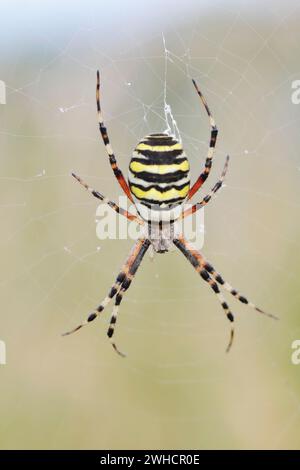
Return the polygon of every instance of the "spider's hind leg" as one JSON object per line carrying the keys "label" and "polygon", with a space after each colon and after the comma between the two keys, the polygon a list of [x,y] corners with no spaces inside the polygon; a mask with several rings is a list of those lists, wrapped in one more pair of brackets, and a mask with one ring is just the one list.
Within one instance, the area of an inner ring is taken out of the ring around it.
{"label": "spider's hind leg", "polygon": [[[173,241],[175,245],[184,255],[190,262],[194,268],[200,275],[204,281],[208,283],[216,295],[228,320],[232,323],[234,322],[234,316],[230,310],[228,305],[215,280],[211,276],[207,270],[206,270],[204,265],[198,257],[198,252],[194,249],[185,241],[183,237],[179,237],[178,239],[174,239]],[[234,329],[232,325],[231,329],[229,342],[226,349],[228,353],[233,343],[234,335]]]}
{"label": "spider's hind leg", "polygon": [[[116,296],[115,304],[112,315],[109,328],[107,333],[110,339],[112,338],[114,331],[115,324],[117,319],[118,308],[122,300],[124,292],[128,289],[135,274],[151,242],[147,239],[141,239],[136,242],[122,269],[118,275],[115,282],[111,288],[108,295],[105,298],[100,304],[95,311],[90,314],[86,320],[73,329],[63,334],[63,336],[69,335],[77,331],[91,322],[95,320],[113,298]],[[111,342],[114,348],[120,355],[124,355],[117,349],[115,343]]]}
{"label": "spider's hind leg", "polygon": [[[188,259],[195,269],[201,276],[212,288],[217,296],[228,318],[232,323],[234,319],[232,314],[229,309],[228,305],[220,291],[218,284],[222,286],[241,302],[248,305],[260,313],[275,319],[278,318],[274,315],[263,311],[241,294],[222,278],[222,276],[215,270],[211,264],[207,262],[200,252],[196,250],[181,236],[173,240],[175,245],[184,255]],[[233,336],[233,328],[231,331],[230,341],[227,350],[228,352],[232,344]]]}
{"label": "spider's hind leg", "polygon": [[[232,323],[234,322],[234,317],[231,311],[230,310],[228,305],[216,282],[215,281],[206,270],[202,268],[200,264],[196,268],[197,272],[199,272],[203,280],[207,282],[210,286],[216,295],[225,313],[228,320]],[[234,329],[232,325],[231,329],[229,342],[226,349],[226,352],[229,352],[233,343],[234,335]]]}
{"label": "spider's hind leg", "polygon": [[107,331],[107,334],[115,351],[123,357],[127,356],[119,350],[116,345],[112,338],[114,334],[116,324],[118,315],[119,307],[122,301],[124,293],[128,290],[140,264],[145,254],[151,243],[147,238],[141,241],[140,249],[128,264],[128,268],[119,290],[117,294],[115,299],[115,303],[111,317],[109,327]]}
{"label": "spider's hind leg", "polygon": [[107,335],[110,340],[112,345],[114,349],[120,356],[125,357],[126,357],[126,354],[125,354],[119,350],[115,343],[112,339],[113,335],[114,335],[115,327],[117,320],[119,308],[121,301],[122,301],[124,292],[127,290],[131,282],[131,280],[126,281],[125,286],[122,286],[116,296],[115,303],[111,317],[109,327],[107,331]]}
{"label": "spider's hind leg", "polygon": [[266,312],[258,307],[253,303],[248,300],[247,298],[234,288],[226,281],[223,278],[214,268],[210,263],[208,263],[199,253],[199,258],[200,256],[203,261],[203,265],[204,267],[210,274],[215,280],[220,285],[238,300],[242,303],[247,305],[249,306],[258,312],[262,314],[272,318],[278,321],[278,317],[270,313]]}
{"label": "spider's hind leg", "polygon": [[114,297],[117,293],[123,280],[124,280],[125,274],[122,270],[117,277],[115,282],[111,288],[108,294],[95,310],[88,316],[86,320],[73,329],[67,332],[63,333],[62,337],[63,336],[66,336],[71,334],[77,331],[88,324],[89,323],[95,320],[104,309]]}

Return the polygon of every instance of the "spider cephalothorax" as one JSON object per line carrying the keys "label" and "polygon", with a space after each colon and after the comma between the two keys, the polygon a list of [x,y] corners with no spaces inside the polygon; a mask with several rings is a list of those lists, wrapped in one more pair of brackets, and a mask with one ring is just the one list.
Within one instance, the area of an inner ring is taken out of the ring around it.
{"label": "spider cephalothorax", "polygon": [[[176,222],[192,214],[207,204],[213,196],[222,186],[228,166],[229,157],[226,158],[224,168],[220,178],[205,197],[199,202],[188,208],[184,207],[184,202],[190,199],[201,187],[209,175],[212,166],[212,162],[218,131],[207,104],[195,81],[193,83],[209,117],[211,129],[210,142],[207,156],[204,167],[195,183],[190,188],[189,163],[181,144],[172,136],[165,133],[151,134],[142,139],[135,148],[129,167],[129,176],[127,182],[117,164],[102,116],[100,104],[100,75],[97,71],[96,95],[99,129],[114,173],[121,187],[131,202],[135,204],[138,214],[137,216],[121,208],[100,193],[94,190],[73,173],[72,174],[92,195],[108,204],[113,210],[129,219],[133,220],[144,227],[143,234],[134,246],[109,292],[107,296],[83,323],[65,334],[73,333],[97,318],[111,300],[115,297],[115,302],[107,334],[110,339],[115,350],[122,355],[112,340],[119,307],[125,292],[129,287],[136,272],[148,248],[152,246],[156,252],[165,253],[174,245],[180,250],[216,295],[228,320],[233,323],[234,318],[224,297],[220,290],[219,286],[230,292],[239,301],[250,306],[258,312],[273,318],[277,317],[263,311],[250,302],[227,282],[202,255],[183,236],[178,230]],[[230,340],[227,349],[229,352],[233,339],[234,331],[231,327]]]}

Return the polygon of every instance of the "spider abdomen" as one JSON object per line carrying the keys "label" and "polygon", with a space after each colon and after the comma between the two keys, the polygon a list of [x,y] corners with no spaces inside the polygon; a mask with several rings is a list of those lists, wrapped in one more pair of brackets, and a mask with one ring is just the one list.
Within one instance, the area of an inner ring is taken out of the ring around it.
{"label": "spider abdomen", "polygon": [[149,207],[158,206],[162,209],[175,206],[182,203],[186,198],[190,188],[189,167],[189,163],[181,144],[173,137],[167,134],[151,134],[142,139],[135,148],[129,167],[129,176],[128,178],[130,190],[135,198],[141,203]]}

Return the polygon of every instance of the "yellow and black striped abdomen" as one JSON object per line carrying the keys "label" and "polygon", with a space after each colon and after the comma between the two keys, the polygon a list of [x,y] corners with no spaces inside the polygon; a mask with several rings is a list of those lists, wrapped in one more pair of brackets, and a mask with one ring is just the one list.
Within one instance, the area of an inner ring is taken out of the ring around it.
{"label": "yellow and black striped abdomen", "polygon": [[166,134],[153,134],[147,136],[141,140],[135,149],[129,167],[129,175],[128,179],[131,192],[140,202],[148,206],[159,205],[161,208],[176,205],[182,203],[186,198],[190,188],[189,169],[189,163],[181,145],[175,138]]}

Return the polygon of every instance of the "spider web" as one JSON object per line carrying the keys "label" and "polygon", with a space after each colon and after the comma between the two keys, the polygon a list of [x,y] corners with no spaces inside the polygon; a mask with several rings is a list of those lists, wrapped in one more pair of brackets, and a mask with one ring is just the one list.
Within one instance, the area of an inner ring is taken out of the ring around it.
{"label": "spider web", "polygon": [[[26,18],[35,25],[28,32],[22,7],[15,16],[10,5],[2,5],[7,24],[2,32],[3,64],[0,78],[6,84],[6,104],[1,104],[1,158],[2,260],[1,283],[2,307],[0,339],[6,343],[7,365],[0,366],[1,394],[1,447],[9,448],[299,448],[300,399],[299,369],[291,363],[291,342],[300,336],[298,317],[299,241],[299,108],[291,102],[292,82],[298,78],[299,8],[296,3],[235,1],[199,5],[191,0],[180,5],[165,1],[163,7],[154,1],[148,12],[134,1],[128,1],[121,16],[119,2],[99,7],[93,2],[77,3],[71,13],[67,2],[42,8],[30,3]],[[99,320],[74,336],[62,339],[59,334],[80,322],[103,299],[127,255],[133,241],[97,240],[95,222],[97,202],[69,177],[72,170],[114,201],[120,193],[97,130],[95,111],[95,75],[98,67],[102,74],[102,106],[111,141],[121,167],[126,173],[132,149],[146,133],[167,130],[181,139],[191,163],[194,181],[204,163],[209,141],[209,121],[190,81],[194,77],[206,97],[220,131],[212,173],[201,192],[201,199],[217,181],[228,153],[231,158],[226,184],[206,208],[204,255],[234,287],[239,289],[260,306],[280,316],[280,323],[263,318],[225,295],[236,317],[236,338],[230,355],[224,355],[230,327],[212,291],[205,285],[178,251],[144,261],[122,304],[116,330],[116,343],[129,354],[125,361],[115,355],[105,335],[111,311],[109,307]]]}

